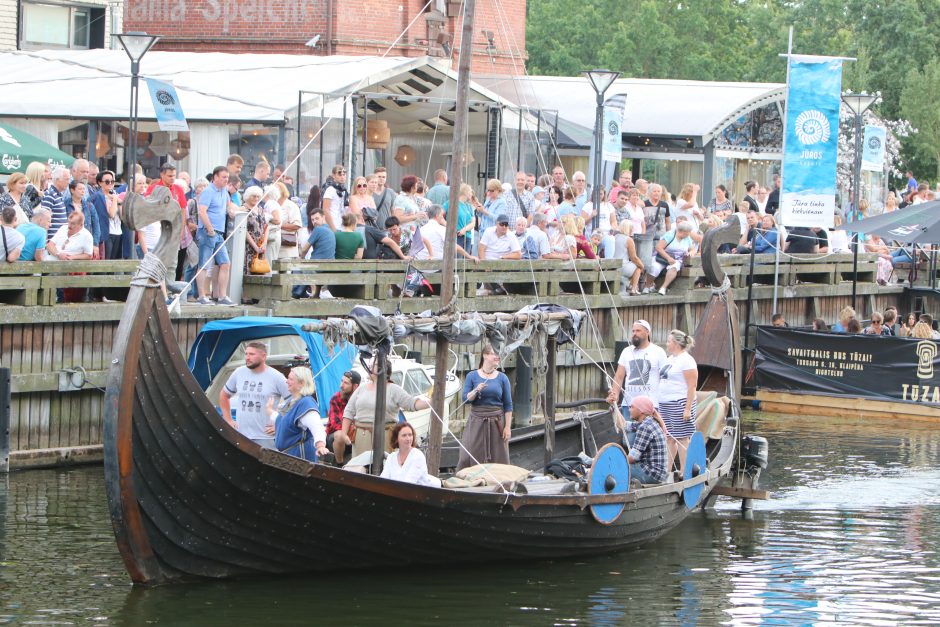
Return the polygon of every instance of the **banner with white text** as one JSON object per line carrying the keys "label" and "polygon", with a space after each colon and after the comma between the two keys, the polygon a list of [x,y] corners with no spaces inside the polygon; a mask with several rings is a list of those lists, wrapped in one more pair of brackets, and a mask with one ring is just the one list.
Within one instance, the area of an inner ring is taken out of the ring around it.
{"label": "banner with white text", "polygon": [[882,400],[912,402],[940,405],[940,352],[937,341],[930,339],[922,340],[889,336],[815,332],[786,328],[760,326],[757,331],[754,369],[757,387],[764,390]]}
{"label": "banner with white text", "polygon": [[189,128],[179,101],[177,93],[174,87],[171,83],[160,81],[155,79],[147,78],[147,83],[158,124],[161,131],[188,131]]}
{"label": "banner with white text", "polygon": [[882,172],[884,168],[885,145],[886,139],[886,130],[882,127],[867,125],[864,130],[862,158],[861,169],[871,171]]}
{"label": "banner with white text", "polygon": [[837,156],[841,94],[842,60],[825,57],[792,55],[789,60],[786,124],[784,139],[784,152],[780,201],[780,220],[784,226],[831,228],[834,224]]}

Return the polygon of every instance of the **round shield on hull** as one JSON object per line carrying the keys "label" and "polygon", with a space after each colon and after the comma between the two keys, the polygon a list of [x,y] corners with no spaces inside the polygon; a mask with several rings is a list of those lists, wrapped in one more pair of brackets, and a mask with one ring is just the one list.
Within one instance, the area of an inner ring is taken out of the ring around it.
{"label": "round shield on hull", "polygon": [[[630,470],[627,455],[621,446],[616,443],[609,443],[600,449],[594,459],[588,478],[588,491],[590,495],[627,494],[630,488]],[[596,504],[588,506],[592,515],[598,523],[608,525],[614,523],[624,510],[625,503],[610,503],[608,504]]]}
{"label": "round shield on hull", "polygon": [[[683,480],[688,480],[707,472],[707,460],[704,435],[700,432],[696,431],[691,438],[687,451]],[[686,507],[691,510],[698,505],[704,491],[704,482],[683,489],[683,497]]]}

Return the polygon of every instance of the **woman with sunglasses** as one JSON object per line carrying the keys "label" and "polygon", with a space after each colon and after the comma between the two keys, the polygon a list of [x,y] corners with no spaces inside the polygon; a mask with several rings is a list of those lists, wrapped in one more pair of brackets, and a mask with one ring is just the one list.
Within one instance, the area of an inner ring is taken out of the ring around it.
{"label": "woman with sunglasses", "polygon": [[353,192],[349,200],[349,212],[353,214],[356,218],[357,229],[363,232],[367,222],[375,226],[376,205],[366,177],[362,176],[357,176],[353,185]]}

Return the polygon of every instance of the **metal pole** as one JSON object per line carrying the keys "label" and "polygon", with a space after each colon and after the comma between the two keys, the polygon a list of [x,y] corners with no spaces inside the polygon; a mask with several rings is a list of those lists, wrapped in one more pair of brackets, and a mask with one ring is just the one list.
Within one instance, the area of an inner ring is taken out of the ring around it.
{"label": "metal pole", "polygon": [[[855,119],[855,157],[853,165],[853,172],[854,176],[853,187],[853,208],[855,212],[856,220],[860,217],[859,209],[860,197],[860,172],[861,158],[860,154],[861,146],[860,136],[861,120],[861,114],[856,114]],[[857,231],[853,236],[853,270],[852,293],[852,307],[857,310],[857,278],[859,238]]]}
{"label": "metal pole", "polygon": [[[453,157],[451,161],[449,202],[442,265],[441,298],[441,308],[447,308],[455,297],[453,279],[455,272],[456,238],[457,218],[459,210],[459,188],[462,181],[461,175],[466,154],[466,140],[472,47],[475,0],[465,0],[463,29],[459,54],[453,141]],[[428,472],[435,477],[439,474],[445,401],[448,348],[448,340],[439,334],[436,342],[434,391],[432,401],[432,412],[427,453]]]}
{"label": "metal pole", "polygon": [[[369,101],[367,97],[364,98],[363,117],[363,149],[362,164],[363,176],[367,175],[368,126],[368,105]],[[351,183],[354,179],[348,177],[347,180]],[[356,190],[352,190],[353,193]]]}
{"label": "metal pole", "polygon": [[522,164],[522,155],[523,123],[523,111],[521,107],[517,111],[518,116],[517,145],[517,150],[516,171],[524,171],[525,169]]}
{"label": "metal pole", "polygon": [[596,96],[596,105],[594,135],[595,150],[594,157],[594,169],[592,197],[593,216],[591,222],[592,230],[597,229],[599,224],[601,163],[602,152],[601,148],[602,136],[603,114],[603,104],[604,102],[603,93],[597,91]]}
{"label": "metal pole", "polygon": [[324,177],[323,154],[324,130],[323,130],[325,114],[325,98],[323,94],[320,94],[321,100],[321,110],[318,130],[319,136],[319,177],[317,181],[317,185],[322,185]]}
{"label": "metal pole", "polygon": [[137,95],[139,80],[138,76],[139,68],[138,62],[131,61],[131,86],[128,131],[128,140],[126,148],[127,153],[126,158],[127,165],[125,174],[125,178],[128,186],[126,191],[133,194],[134,186],[134,181],[136,149],[136,111]]}
{"label": "metal pole", "polygon": [[377,476],[381,474],[384,461],[385,435],[385,422],[387,403],[387,379],[388,375],[386,368],[388,357],[387,349],[384,343],[378,347],[372,368],[376,373],[376,393],[375,412],[373,424],[372,451],[372,474]]}
{"label": "metal pole", "polygon": [[[302,110],[303,92],[301,89],[298,93],[298,98],[296,140],[297,140],[296,149],[299,155],[301,152],[303,144],[302,143]],[[295,176],[295,193],[300,197],[300,185],[301,181],[300,172],[300,158],[296,159]]]}
{"label": "metal pole", "polygon": [[357,157],[357,151],[356,146],[357,138],[357,134],[356,130],[358,125],[358,96],[352,96],[352,115],[350,127],[350,155],[348,163],[348,172],[347,181],[354,180],[356,175]]}

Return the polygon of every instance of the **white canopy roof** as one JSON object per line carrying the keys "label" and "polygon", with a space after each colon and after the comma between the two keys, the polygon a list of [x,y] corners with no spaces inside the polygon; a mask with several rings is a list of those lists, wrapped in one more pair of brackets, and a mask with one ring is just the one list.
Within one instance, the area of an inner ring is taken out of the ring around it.
{"label": "white canopy roof", "polygon": [[[413,80],[411,72],[423,70],[426,75],[433,73],[446,84],[451,74],[444,61],[429,58],[321,56],[173,52],[150,51],[141,62],[141,76],[172,82],[177,90],[184,113],[189,121],[250,122],[282,122],[286,114],[297,108],[299,91],[345,94],[358,90],[379,91],[381,85]],[[2,81],[11,97],[0,102],[0,116],[126,120],[129,106],[130,61],[122,50],[85,50],[64,50],[21,51],[0,53],[0,63],[6,69]],[[145,87],[142,83],[139,115],[144,121],[156,118]],[[401,93],[414,93],[405,86],[394,91]],[[317,96],[307,93],[305,100],[317,100]]]}
{"label": "white canopy roof", "polygon": [[[707,140],[709,136],[723,120],[748,104],[779,92],[785,86],[774,83],[748,83],[622,78],[616,81],[605,94],[607,98],[620,93],[627,94],[622,132],[628,135],[686,137]],[[511,78],[501,77],[477,77],[476,80],[501,96],[521,106],[545,110],[557,110],[560,117],[583,127],[590,132],[594,125],[596,95],[587,77],[528,76]]]}

